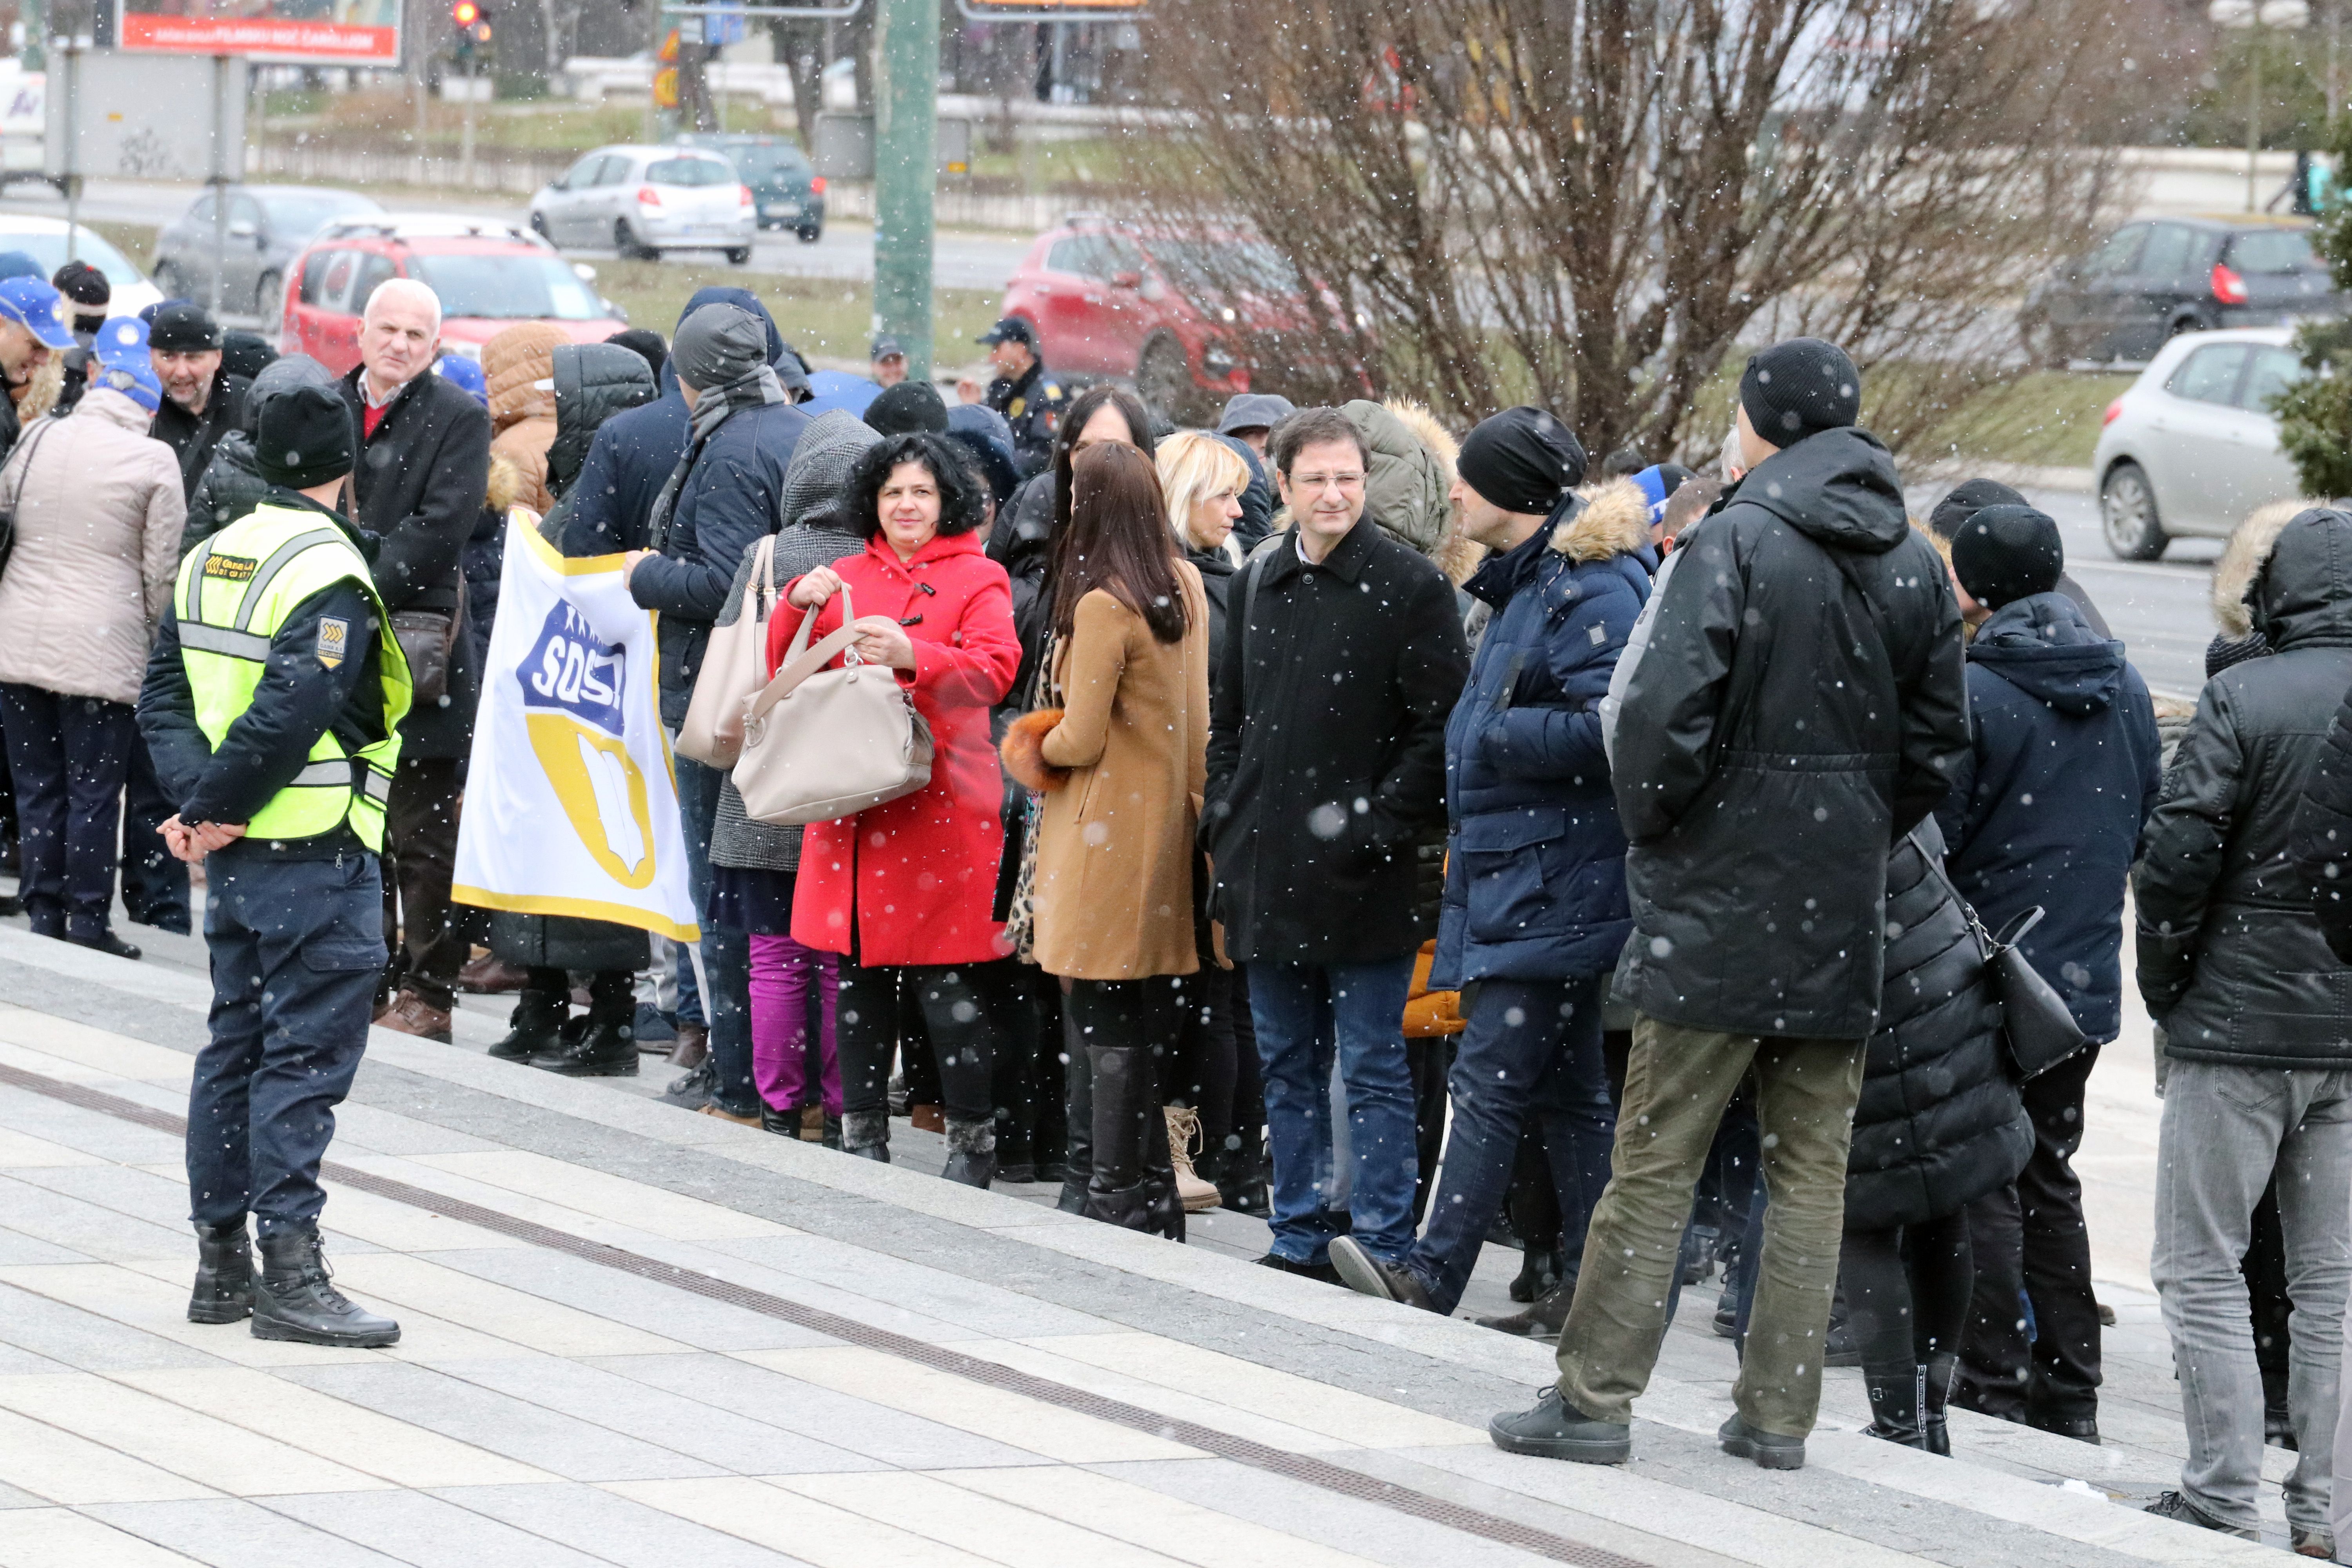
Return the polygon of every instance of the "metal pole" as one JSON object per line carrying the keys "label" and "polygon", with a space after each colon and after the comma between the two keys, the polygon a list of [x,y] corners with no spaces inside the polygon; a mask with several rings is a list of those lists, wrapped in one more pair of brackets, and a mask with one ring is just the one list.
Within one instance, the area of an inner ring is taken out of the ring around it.
{"label": "metal pole", "polygon": [[929,379],[933,368],[934,194],[937,159],[937,99],[940,57],[940,7],[936,0],[877,0],[875,47],[876,203],[874,315],[876,331],[896,336],[907,351],[908,375]]}
{"label": "metal pole", "polygon": [[20,9],[20,20],[24,28],[25,42],[20,56],[21,68],[26,71],[45,71],[47,68],[47,48],[49,22],[47,0],[23,0]]}
{"label": "metal pole", "polygon": [[80,53],[77,39],[65,39],[66,68],[66,107],[65,119],[67,144],[65,161],[68,228],[67,239],[67,261],[77,259],[79,205],[83,184],[79,154],[80,112],[79,67]]}
{"label": "metal pole", "polygon": [[2326,131],[2332,141],[2339,103],[2338,65],[2340,0],[2327,0],[2326,73]]}
{"label": "metal pole", "polygon": [[227,150],[227,87],[229,57],[215,56],[211,170],[208,178],[214,195],[213,248],[215,264],[210,289],[210,309],[216,318],[223,309],[226,263],[229,174]]}
{"label": "metal pole", "polygon": [[478,51],[469,56],[467,63],[466,100],[462,114],[459,183],[461,188],[471,189],[473,184],[476,126],[476,103],[478,89]]}
{"label": "metal pole", "polygon": [[428,183],[429,118],[427,22],[430,15],[422,5],[411,6],[408,46],[414,64],[413,83],[415,113],[414,184],[422,188]]}
{"label": "metal pole", "polygon": [[2250,35],[2252,46],[2247,130],[2246,209],[2250,214],[2258,211],[2256,163],[2259,147],[2263,31],[2257,5]]}

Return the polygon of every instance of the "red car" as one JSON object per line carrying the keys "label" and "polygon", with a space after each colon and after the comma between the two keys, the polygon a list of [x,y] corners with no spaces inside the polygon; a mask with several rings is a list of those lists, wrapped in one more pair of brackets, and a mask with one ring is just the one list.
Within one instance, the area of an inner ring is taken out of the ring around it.
{"label": "red car", "polygon": [[431,287],[443,304],[442,351],[478,358],[483,342],[519,321],[547,321],[578,342],[600,342],[627,326],[625,316],[592,287],[593,270],[565,263],[547,243],[520,228],[488,220],[460,216],[396,214],[340,220],[326,226],[289,269],[281,319],[280,352],[309,353],[339,376],[360,363],[357,342],[363,305],[378,284],[396,277],[413,278]]}
{"label": "red car", "polygon": [[[1038,331],[1041,357],[1054,374],[1078,381],[1118,378],[1131,381],[1143,400],[1173,417],[1202,413],[1253,384],[1236,330],[1276,333],[1307,326],[1318,304],[1283,255],[1261,239],[1243,234],[1182,236],[1140,228],[1087,215],[1076,215],[1035,241],[1009,282],[1000,314],[1025,319]],[[1339,308],[1328,290],[1318,290],[1326,311]]]}

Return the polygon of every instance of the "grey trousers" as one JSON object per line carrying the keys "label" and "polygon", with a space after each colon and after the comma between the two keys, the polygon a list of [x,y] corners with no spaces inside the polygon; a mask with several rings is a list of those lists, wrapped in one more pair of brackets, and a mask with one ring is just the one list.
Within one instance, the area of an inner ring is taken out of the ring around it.
{"label": "grey trousers", "polygon": [[2352,1070],[2286,1070],[2175,1059],[2169,1066],[2159,1136],[2153,1275],[2174,1352],[2189,1451],[2180,1489],[2200,1510],[2233,1526],[2255,1527],[2264,1436],[2264,1401],[2240,1262],[2249,1244],[2252,1215],[2275,1170],[2292,1302],[2289,1409],[2299,1448],[2296,1468],[2284,1489],[2289,1521],[2305,1529],[2328,1529],[2346,1295],[2352,1279]]}

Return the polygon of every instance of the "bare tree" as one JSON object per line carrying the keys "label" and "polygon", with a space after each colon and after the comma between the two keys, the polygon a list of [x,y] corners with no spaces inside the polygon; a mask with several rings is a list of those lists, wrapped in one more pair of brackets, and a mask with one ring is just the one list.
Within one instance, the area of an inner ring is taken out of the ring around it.
{"label": "bare tree", "polygon": [[1307,396],[1402,392],[1470,418],[1519,399],[1559,410],[1598,451],[1631,437],[1651,450],[1712,444],[1729,403],[1726,362],[1740,341],[1809,331],[1845,343],[1873,376],[1869,416],[1892,445],[1916,441],[1976,390],[2022,370],[2007,307],[2034,273],[2083,247],[2119,195],[2112,154],[2089,144],[2122,94],[2105,47],[2111,21],[2095,0],[1425,0],[1374,5],[1357,0],[1162,0],[1150,30],[1151,76],[1192,124],[1172,151],[1160,131],[1131,139],[1138,216],[1156,231],[1261,236],[1319,300],[1307,311],[1276,310],[1262,253],[1210,246],[1233,269],[1214,291],[1233,300],[1246,359]]}

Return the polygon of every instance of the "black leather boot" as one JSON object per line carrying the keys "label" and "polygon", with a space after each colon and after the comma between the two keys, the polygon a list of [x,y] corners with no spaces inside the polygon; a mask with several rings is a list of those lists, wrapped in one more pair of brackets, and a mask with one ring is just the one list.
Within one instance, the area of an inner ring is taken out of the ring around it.
{"label": "black leather boot", "polygon": [[1925,1369],[1910,1362],[1888,1366],[1864,1369],[1865,1385],[1874,1419],[1864,1434],[1905,1447],[1925,1448],[1920,1420]]}
{"label": "black leather boot", "polygon": [[261,1236],[259,1246],[263,1262],[260,1287],[254,1299],[250,1333],[256,1338],[343,1347],[383,1347],[398,1342],[400,1326],[393,1320],[371,1313],[352,1302],[332,1286],[316,1228],[306,1226]]}
{"label": "black leather boot", "polygon": [[566,1076],[637,1076],[640,1058],[635,1040],[635,1011],[633,1003],[625,1012],[614,1005],[593,1004],[576,1039],[563,1041],[530,1058],[531,1066]]}
{"label": "black leather boot", "polygon": [[989,1188],[996,1169],[996,1127],[992,1118],[972,1121],[949,1118],[945,1129],[950,1155],[941,1173],[945,1180],[984,1189]]}
{"label": "black leather boot", "polygon": [[846,1111],[842,1119],[841,1146],[844,1151],[858,1157],[884,1163],[890,1163],[888,1116],[885,1109],[867,1111]]}
{"label": "black leather boot", "polygon": [[1559,1250],[1529,1245],[1523,1247],[1521,1269],[1507,1289],[1509,1299],[1516,1302],[1531,1303],[1540,1299],[1558,1283],[1562,1275],[1562,1256]]}
{"label": "black leather boot", "polygon": [[1064,1164],[1063,1186],[1055,1206],[1063,1212],[1084,1215],[1094,1169],[1092,1126],[1092,1069],[1083,1046],[1075,1043],[1075,1030],[1068,1030],[1066,1037],[1070,1040],[1065,1086],[1067,1146]]}
{"label": "black leather boot", "polygon": [[187,1316],[192,1322],[226,1325],[252,1316],[255,1298],[255,1283],[246,1220],[242,1215],[232,1225],[194,1226],[199,1242],[199,1261]]}
{"label": "black leather boot", "polygon": [[519,994],[509,1021],[509,1034],[488,1047],[487,1055],[499,1059],[526,1061],[559,1047],[558,1032],[569,1016],[569,1000],[562,993],[526,989]]}
{"label": "black leather boot", "polygon": [[1925,1399],[1921,1414],[1921,1427],[1924,1446],[1929,1452],[1948,1458],[1951,1452],[1947,1416],[1948,1395],[1957,1373],[1958,1358],[1956,1354],[1939,1353],[1929,1356],[1926,1370]]}

